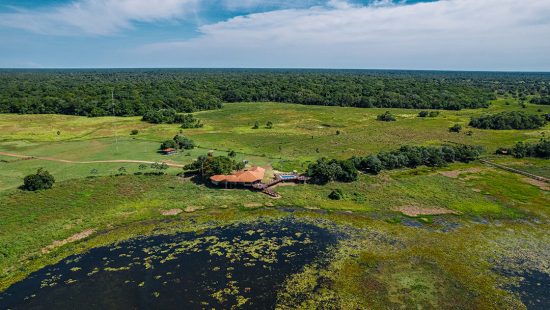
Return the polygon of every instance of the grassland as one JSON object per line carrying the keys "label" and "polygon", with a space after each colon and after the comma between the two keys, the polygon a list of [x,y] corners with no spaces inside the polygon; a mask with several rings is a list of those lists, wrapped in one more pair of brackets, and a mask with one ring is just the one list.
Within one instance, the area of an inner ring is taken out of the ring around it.
{"label": "grassland", "polygon": [[[285,186],[276,188],[283,198],[274,200],[256,192],[210,188],[176,176],[180,169],[171,168],[166,176],[155,177],[130,175],[139,170],[138,164],[104,163],[70,163],[33,159],[28,160],[0,155],[0,290],[45,265],[90,248],[139,235],[192,230],[242,221],[293,216],[317,222],[328,227],[335,224],[350,229],[352,237],[334,250],[334,258],[325,269],[314,265],[290,279],[280,294],[281,308],[332,306],[349,309],[365,308],[410,307],[504,308],[515,309],[523,307],[518,298],[502,288],[512,281],[494,272],[496,268],[520,268],[550,272],[546,259],[550,254],[549,239],[550,193],[523,177],[477,163],[451,165],[442,169],[421,168],[385,172],[378,176],[361,176],[359,181],[347,184]],[[201,146],[192,151],[168,157],[156,153],[159,143],[181,131],[176,125],[151,125],[134,118],[92,118],[46,115],[0,115],[0,152],[78,161],[127,160],[164,161],[179,164],[189,163],[198,155],[214,149],[218,155],[236,149],[239,159],[246,159],[255,164],[287,170],[303,168],[307,162],[323,156],[342,158],[396,148],[404,144],[439,144],[451,142],[483,145],[489,154],[499,146],[512,146],[516,141],[537,140],[543,132],[550,135],[550,127],[529,131],[489,131],[472,129],[473,135],[448,133],[448,127],[455,123],[466,125],[471,116],[489,112],[518,109],[517,103],[501,99],[485,110],[445,111],[437,118],[418,118],[416,110],[392,110],[399,120],[392,123],[377,122],[374,118],[387,109],[363,109],[259,103],[228,104],[223,110],[195,113],[205,124],[204,128],[183,131]],[[33,193],[18,191],[23,176],[41,167],[48,169],[59,180],[52,190]],[[497,162],[546,176],[549,170],[548,160],[494,157]],[[403,205],[454,210],[455,215],[407,217],[394,209]],[[56,240],[64,240],[86,230],[94,231],[91,237],[45,251]],[[332,189],[341,189],[346,197],[336,202],[327,198]],[[254,121],[275,123],[274,129],[251,129]],[[550,112],[550,107],[528,105],[526,110]],[[162,215],[162,210],[190,210],[173,216]],[[129,175],[114,177],[121,165],[127,169]],[[137,136],[129,136],[132,128],[141,131]],[[91,169],[97,169],[97,175],[90,177]]]}

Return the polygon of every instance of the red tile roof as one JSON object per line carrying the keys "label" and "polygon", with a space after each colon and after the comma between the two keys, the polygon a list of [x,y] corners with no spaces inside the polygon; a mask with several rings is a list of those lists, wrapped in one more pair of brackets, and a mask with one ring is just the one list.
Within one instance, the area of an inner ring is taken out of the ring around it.
{"label": "red tile roof", "polygon": [[253,167],[252,169],[237,172],[231,175],[215,175],[210,178],[211,181],[216,182],[221,182],[242,183],[251,183],[255,182],[260,181],[264,178],[265,173],[265,169],[261,167]]}

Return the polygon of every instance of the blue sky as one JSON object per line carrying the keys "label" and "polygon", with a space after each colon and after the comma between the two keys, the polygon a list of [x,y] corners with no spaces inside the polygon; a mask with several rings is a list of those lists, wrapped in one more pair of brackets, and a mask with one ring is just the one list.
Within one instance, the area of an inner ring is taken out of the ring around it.
{"label": "blue sky", "polygon": [[260,67],[405,69],[550,71],[550,0],[445,0],[439,1],[365,0],[155,0],[0,0],[0,67],[11,68],[138,67]]}

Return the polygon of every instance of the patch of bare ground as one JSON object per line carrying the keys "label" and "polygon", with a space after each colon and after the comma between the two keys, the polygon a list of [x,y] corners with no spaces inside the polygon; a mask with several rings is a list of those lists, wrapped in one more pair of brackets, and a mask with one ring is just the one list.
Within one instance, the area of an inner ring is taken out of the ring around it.
{"label": "patch of bare ground", "polygon": [[450,171],[446,171],[438,172],[442,175],[451,178],[458,178],[461,174],[466,173],[478,173],[482,171],[484,169],[478,168],[467,168],[469,169],[456,170]]}
{"label": "patch of bare ground", "polygon": [[263,206],[263,204],[261,203],[247,203],[242,205],[246,208],[258,208]]}
{"label": "patch of bare ground", "polygon": [[189,206],[184,209],[184,212],[188,213],[192,213],[197,211],[205,209],[205,207],[201,206]]}
{"label": "patch of bare ground", "polygon": [[396,207],[391,210],[399,212],[407,216],[414,217],[426,215],[440,215],[453,214],[457,215],[461,213],[455,211],[443,208],[433,207],[427,208],[429,207],[422,207],[410,205],[406,206]]}
{"label": "patch of bare ground", "polygon": [[522,180],[527,183],[537,187],[545,191],[550,191],[550,184],[549,184],[545,182],[529,178],[523,178]]}
{"label": "patch of bare ground", "polygon": [[160,213],[164,216],[174,216],[179,214],[183,211],[180,209],[172,209],[168,210],[161,210]]}
{"label": "patch of bare ground", "polygon": [[51,245],[47,246],[40,251],[45,254],[50,252],[55,249],[69,243],[75,242],[86,238],[96,232],[96,230],[94,229],[88,229],[73,235],[63,240],[58,240],[54,241]]}

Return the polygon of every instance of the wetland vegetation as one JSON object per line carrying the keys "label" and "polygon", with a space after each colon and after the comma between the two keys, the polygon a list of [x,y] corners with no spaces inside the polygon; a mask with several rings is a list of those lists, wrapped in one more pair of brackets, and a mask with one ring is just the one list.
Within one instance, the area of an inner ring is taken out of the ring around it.
{"label": "wetland vegetation", "polygon": [[[547,94],[548,75],[483,74],[443,73],[371,72],[296,72],[292,74],[257,72],[135,72],[131,70],[117,73],[121,84],[137,78],[122,101],[134,102],[131,91],[153,76],[166,98],[157,97],[161,91],[143,88],[145,101],[114,112],[118,115],[140,115],[131,117],[100,116],[111,112],[97,110],[97,117],[66,115],[0,114],[0,308],[116,308],[120,305],[169,308],[318,309],[454,308],[465,309],[542,309],[550,307],[547,295],[550,271],[550,203],[549,184],[482,163],[478,158],[547,178],[550,174],[547,152],[550,127],[546,123],[537,128],[493,130],[469,126],[471,119],[504,113],[549,114],[550,106],[533,103]],[[466,103],[461,109],[435,110],[424,102],[441,99],[443,91],[433,98],[421,97],[416,105],[395,107],[379,98],[381,92],[363,95],[383,108],[364,108],[358,100],[347,103],[340,92],[329,92],[310,105],[288,96],[281,86],[303,83],[304,90],[328,79],[348,94],[356,94],[358,85],[376,86],[381,82],[405,98],[432,86],[444,75],[450,80],[440,88],[452,93],[440,108],[455,100]],[[190,179],[183,169],[201,171],[204,176],[243,168],[244,164],[266,167],[266,179],[279,172],[311,173],[314,182],[302,185],[275,187],[279,200],[251,190],[226,190]],[[38,83],[37,98],[52,90],[48,85],[66,79],[65,72],[9,72],[2,79],[25,81],[22,91],[5,84],[3,96],[23,96],[32,83]],[[112,81],[109,74],[83,71],[71,83],[88,85],[90,99]],[[41,167],[56,179],[50,189],[30,192],[19,189],[27,175],[36,174]],[[170,98],[189,88],[174,90],[184,75],[194,97],[217,96],[213,106],[198,103],[172,104]],[[151,122],[142,120],[143,107],[191,113],[178,115],[178,121],[166,121],[151,113]],[[3,112],[46,112],[88,115],[94,106],[71,112],[27,109],[18,111],[0,101]],[[162,142],[178,151],[168,156],[157,152]],[[376,117],[387,112],[397,121],[381,122]],[[281,92],[261,93],[270,82]],[[98,106],[108,107],[109,96],[97,99]],[[60,99],[70,105],[63,93],[48,106],[57,106]],[[228,103],[239,99],[281,101]],[[514,156],[494,155],[504,147]],[[250,76],[258,77],[259,84],[252,88]],[[238,82],[244,85],[230,94],[230,88]],[[201,89],[213,80],[217,88]],[[463,131],[448,132],[457,123]],[[335,106],[316,106],[328,102]],[[220,85],[228,81],[225,91]]]}

